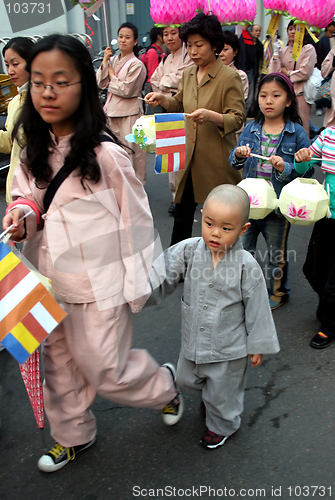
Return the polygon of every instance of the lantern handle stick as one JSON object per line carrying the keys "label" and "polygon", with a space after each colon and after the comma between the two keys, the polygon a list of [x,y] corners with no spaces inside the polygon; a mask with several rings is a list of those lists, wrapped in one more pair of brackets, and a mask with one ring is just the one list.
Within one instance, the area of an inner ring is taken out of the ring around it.
{"label": "lantern handle stick", "polygon": [[[12,229],[14,228],[14,224],[10,225],[5,231],[0,234],[0,240],[2,240],[5,235]],[[22,218],[19,219],[19,223],[20,222],[24,219],[29,215],[35,212],[32,210],[29,211],[29,212],[25,214]]]}
{"label": "lantern handle stick", "polygon": [[105,29],[106,33],[106,42],[107,48],[109,45],[108,28],[107,24],[107,20],[106,5],[104,0],[103,4],[104,20]]}

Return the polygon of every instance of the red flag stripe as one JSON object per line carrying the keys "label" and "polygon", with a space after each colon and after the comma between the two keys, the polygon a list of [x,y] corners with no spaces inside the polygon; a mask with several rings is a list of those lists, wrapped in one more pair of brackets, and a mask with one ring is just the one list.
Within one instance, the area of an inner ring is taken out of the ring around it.
{"label": "red flag stripe", "polygon": [[21,322],[27,329],[34,338],[40,343],[46,338],[48,334],[41,325],[34,317],[31,313],[28,313],[21,321]]}
{"label": "red flag stripe", "polygon": [[0,281],[0,300],[2,300],[24,277],[30,272],[26,266],[21,262],[16,266]]}
{"label": "red flag stripe", "polygon": [[182,137],[186,135],[185,130],[186,129],[176,129],[176,130],[156,131],[156,140],[158,139],[162,139],[176,137]]}
{"label": "red flag stripe", "polygon": [[156,156],[161,155],[173,153],[180,153],[184,151],[185,149],[185,144],[181,145],[171,146],[167,146],[158,148],[156,148]]}

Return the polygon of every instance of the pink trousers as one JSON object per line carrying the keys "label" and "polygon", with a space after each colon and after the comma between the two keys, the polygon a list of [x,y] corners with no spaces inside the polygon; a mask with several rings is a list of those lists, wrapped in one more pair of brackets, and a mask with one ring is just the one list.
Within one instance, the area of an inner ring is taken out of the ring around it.
{"label": "pink trousers", "polygon": [[109,310],[99,311],[95,302],[87,304],[70,304],[72,311],[67,317],[50,335],[43,343],[42,349],[45,379],[44,386],[45,409],[50,424],[52,437],[64,447],[71,447],[89,442],[96,435],[96,420],[90,408],[97,393],[113,402],[135,407],[145,407],[160,410],[175,397],[177,392],[168,369],[159,366],[146,350],[131,349],[132,328],[129,308],[127,304]]}

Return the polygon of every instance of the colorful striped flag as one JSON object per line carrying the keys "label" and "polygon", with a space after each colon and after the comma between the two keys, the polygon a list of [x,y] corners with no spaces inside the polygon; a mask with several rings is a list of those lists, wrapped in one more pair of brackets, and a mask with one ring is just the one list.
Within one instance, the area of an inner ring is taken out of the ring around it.
{"label": "colorful striped flag", "polygon": [[156,149],[155,170],[156,174],[161,173],[176,172],[185,168],[186,150],[185,114],[181,113],[167,113],[165,114],[156,114],[155,117],[156,139]]}
{"label": "colorful striped flag", "polygon": [[268,42],[267,46],[265,50],[264,57],[267,68],[273,56],[273,43],[271,37]]}
{"label": "colorful striped flag", "polygon": [[20,364],[24,363],[29,356],[34,352],[45,338],[65,317],[66,313],[42,283],[43,277],[36,270],[32,271],[23,263],[24,259],[16,250],[12,250],[4,242],[0,242],[0,340],[5,347]]}

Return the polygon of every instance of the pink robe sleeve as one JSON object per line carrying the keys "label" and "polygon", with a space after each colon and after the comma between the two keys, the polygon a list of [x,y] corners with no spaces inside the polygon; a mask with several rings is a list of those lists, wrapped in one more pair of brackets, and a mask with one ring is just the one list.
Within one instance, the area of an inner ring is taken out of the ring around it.
{"label": "pink robe sleeve", "polygon": [[323,78],[325,78],[331,74],[334,70],[333,63],[333,61],[335,53],[335,45],[329,52],[325,59],[324,60],[321,67],[321,74]]}
{"label": "pink robe sleeve", "polygon": [[[37,205],[37,200],[35,200],[31,189],[32,177],[28,170],[24,160],[24,153],[14,173],[12,185],[11,194],[13,201],[17,201],[22,199],[22,204],[16,205],[16,207],[21,208],[25,214],[31,211],[31,206],[23,204],[25,199],[32,201]],[[37,221],[36,214],[32,212],[25,220],[26,232],[26,236],[20,240],[16,240],[17,242],[34,238],[37,230]]]}
{"label": "pink robe sleeve", "polygon": [[106,207],[119,220],[119,229],[120,255],[124,268],[124,274],[123,293],[125,301],[130,305],[132,312],[139,312],[144,305],[151,293],[149,278],[153,259],[154,239],[153,221],[146,193],[141,183],[136,177],[129,157],[123,149],[110,143],[103,143],[98,154],[98,160],[101,171],[101,180],[96,184],[90,183],[90,188],[100,203]]}
{"label": "pink robe sleeve", "polygon": [[140,93],[146,78],[146,71],[145,67],[141,61],[137,60],[132,62],[127,69],[127,73],[125,78],[119,79],[115,74],[111,79],[108,86],[108,91],[117,96],[126,98],[138,96]]}
{"label": "pink robe sleeve", "polygon": [[312,74],[317,61],[316,51],[312,45],[308,44],[309,45],[304,46],[298,59],[297,64],[297,69],[288,72],[288,75],[293,84],[304,81],[308,80]]}

